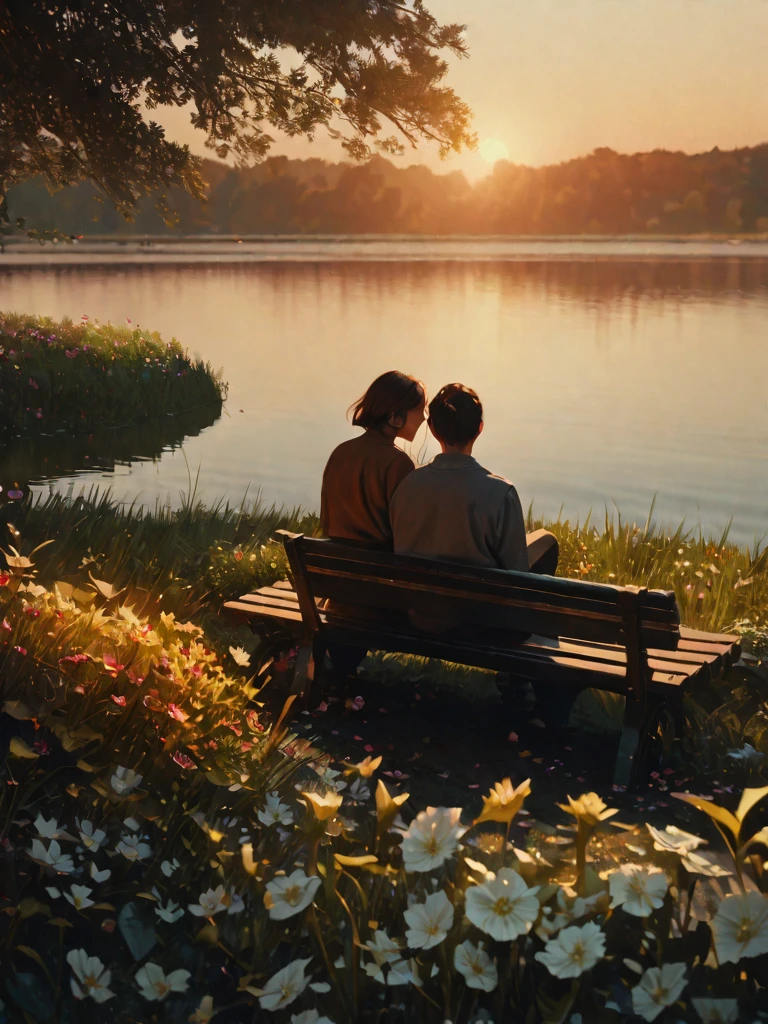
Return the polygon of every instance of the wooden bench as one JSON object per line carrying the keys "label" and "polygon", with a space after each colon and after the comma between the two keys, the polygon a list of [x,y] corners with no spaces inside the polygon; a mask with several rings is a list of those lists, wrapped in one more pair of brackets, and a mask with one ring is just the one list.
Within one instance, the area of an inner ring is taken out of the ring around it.
{"label": "wooden bench", "polygon": [[[627,698],[615,769],[614,784],[634,787],[644,779],[650,747],[665,717],[679,736],[683,727],[682,700],[684,687],[724,674],[741,655],[738,637],[699,632],[681,626],[673,592],[590,583],[577,580],[492,569],[488,570],[367,550],[281,531],[294,582],[263,588],[224,607],[249,619],[279,621],[297,633],[299,647],[293,689],[307,700],[315,697],[316,677],[330,643],[424,656],[501,672],[531,681],[615,692]],[[481,628],[432,635],[411,626],[408,612],[452,618]],[[361,618],[356,610],[363,606],[381,611]],[[329,599],[334,610],[323,610]]]}

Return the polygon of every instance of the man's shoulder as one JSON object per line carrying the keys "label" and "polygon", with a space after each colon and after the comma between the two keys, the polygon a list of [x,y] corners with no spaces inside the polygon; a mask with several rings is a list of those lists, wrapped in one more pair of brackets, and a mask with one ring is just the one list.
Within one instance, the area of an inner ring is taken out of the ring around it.
{"label": "man's shoulder", "polygon": [[511,489],[516,490],[514,484],[508,479],[485,468],[481,464],[477,463],[477,473],[486,482],[489,488],[502,493]]}

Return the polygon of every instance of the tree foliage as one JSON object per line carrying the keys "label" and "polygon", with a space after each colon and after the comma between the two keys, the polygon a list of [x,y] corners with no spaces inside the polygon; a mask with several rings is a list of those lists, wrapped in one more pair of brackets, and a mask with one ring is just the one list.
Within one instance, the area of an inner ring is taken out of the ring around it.
{"label": "tree foliage", "polygon": [[[117,0],[0,0],[0,219],[7,218],[7,189],[33,175],[42,175],[53,188],[89,178],[128,217],[142,196],[180,186],[197,198],[205,195],[198,159],[185,147],[166,138],[163,128],[145,114],[161,106],[190,107],[192,124],[206,133],[207,143],[220,158],[232,156],[241,164],[265,156],[273,140],[270,130],[311,137],[319,127],[331,132],[355,159],[370,155],[372,144],[390,152],[421,139],[434,140],[444,153],[471,142],[468,108],[443,81],[448,67],[442,54],[465,55],[461,25],[441,26],[420,0]],[[395,129],[395,135],[382,136],[387,123]]]}

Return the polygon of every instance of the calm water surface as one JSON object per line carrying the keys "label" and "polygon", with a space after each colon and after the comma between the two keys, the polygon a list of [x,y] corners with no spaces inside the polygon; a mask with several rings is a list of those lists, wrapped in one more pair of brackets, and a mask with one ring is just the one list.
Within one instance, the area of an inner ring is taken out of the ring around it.
{"label": "calm water surface", "polygon": [[[515,481],[523,500],[543,513],[574,517],[619,508],[626,519],[643,521],[655,493],[658,519],[720,530],[733,517],[732,538],[748,542],[768,532],[767,425],[768,334],[768,258],[752,252],[650,248],[643,242],[592,253],[541,249],[509,259],[497,250],[454,247],[446,259],[400,241],[399,258],[310,250],[294,245],[293,258],[222,259],[168,254],[149,263],[135,256],[37,262],[30,256],[0,258],[0,308],[121,323],[127,318],[177,339],[224,371],[231,388],[224,413],[215,423],[207,415],[118,438],[48,442],[2,454],[3,461],[61,489],[93,483],[111,486],[119,498],[175,501],[199,468],[201,496],[240,499],[259,490],[268,501],[317,508],[322,469],[331,447],[354,433],[345,420],[345,410],[377,374],[394,366],[423,378],[430,392],[457,379],[477,389],[486,407],[486,429],[475,451],[480,462]],[[437,448],[421,434],[413,447],[428,459]]]}

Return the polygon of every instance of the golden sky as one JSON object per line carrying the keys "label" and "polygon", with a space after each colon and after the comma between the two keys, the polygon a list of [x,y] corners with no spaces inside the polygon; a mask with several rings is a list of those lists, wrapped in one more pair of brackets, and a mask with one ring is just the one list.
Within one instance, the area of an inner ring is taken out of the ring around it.
{"label": "golden sky", "polygon": [[[768,0],[472,0],[428,0],[428,6],[442,22],[466,22],[470,59],[451,62],[450,82],[475,113],[474,127],[484,144],[480,153],[458,155],[441,162],[427,143],[406,155],[404,163],[421,162],[442,170],[461,169],[474,178],[486,172],[495,158],[508,152],[511,161],[535,165],[556,162],[605,146],[624,152],[664,148],[690,152],[755,144],[768,140]],[[316,142],[286,140],[276,143],[273,153],[339,159],[339,147],[318,135]],[[177,140],[191,143],[196,152],[205,152],[184,111],[157,111],[153,114]]]}

